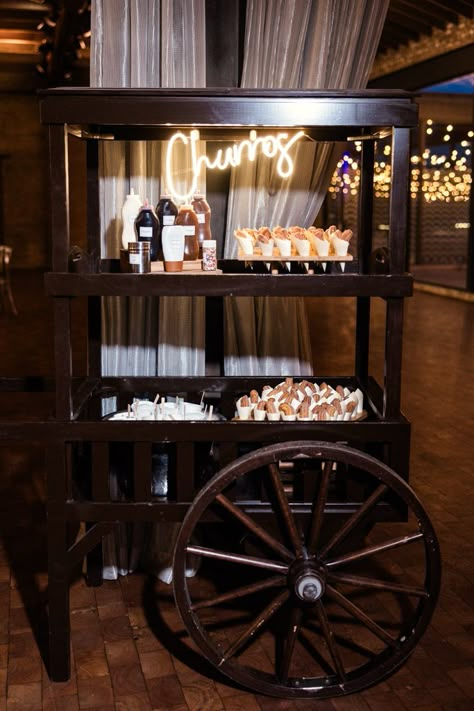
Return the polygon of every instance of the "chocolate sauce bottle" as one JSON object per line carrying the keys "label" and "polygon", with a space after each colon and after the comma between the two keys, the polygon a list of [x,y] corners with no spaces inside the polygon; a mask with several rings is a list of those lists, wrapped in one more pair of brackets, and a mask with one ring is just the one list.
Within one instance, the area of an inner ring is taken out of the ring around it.
{"label": "chocolate sauce bottle", "polygon": [[[156,207],[156,214],[160,223],[160,235],[163,227],[167,226],[171,226],[175,224],[175,220],[178,213],[178,209],[172,199],[171,195],[167,193],[160,194],[160,199]],[[162,240],[160,238],[158,257],[159,261],[164,259],[163,252],[161,244]]]}
{"label": "chocolate sauce bottle", "polygon": [[158,258],[160,250],[162,254],[160,235],[160,223],[152,206],[151,206],[146,199],[144,205],[141,207],[134,224],[138,241],[150,241],[150,260],[155,262]]}

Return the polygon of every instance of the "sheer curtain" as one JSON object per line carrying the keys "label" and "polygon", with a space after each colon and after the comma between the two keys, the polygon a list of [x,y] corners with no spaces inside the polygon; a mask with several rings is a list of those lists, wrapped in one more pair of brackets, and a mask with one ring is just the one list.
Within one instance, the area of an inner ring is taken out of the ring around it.
{"label": "sheer curtain", "polygon": [[[205,0],[94,0],[92,11],[91,86],[104,87],[205,87]],[[158,307],[156,299],[141,297],[130,299],[112,297],[103,300],[103,346],[102,357],[103,373],[109,375],[179,375],[204,373],[204,300],[187,298],[161,299]],[[121,241],[121,207],[131,187],[154,205],[159,199],[162,161],[160,142],[110,142],[102,146],[101,216],[102,234],[102,255],[112,257],[118,257]],[[180,176],[188,172],[180,169]]]}
{"label": "sheer curtain", "polygon": [[[94,0],[92,9],[91,87],[205,87],[205,0]],[[121,298],[111,297],[102,300],[103,329],[102,336],[102,371],[104,375],[165,375],[204,374],[204,358],[204,299],[179,297],[156,300],[148,297]],[[102,256],[118,257],[121,244],[121,207],[131,187],[154,205],[158,201],[162,163],[161,143],[157,142],[109,142],[101,146],[101,224]],[[143,527],[122,525],[117,539],[108,538],[104,547],[104,577],[116,577],[117,573],[125,574],[136,566],[143,538]],[[163,558],[169,553],[174,535],[173,527],[157,526],[155,532]]]}
{"label": "sheer curtain", "polygon": [[[356,89],[365,88],[378,44],[388,6],[388,0],[248,0],[247,7],[243,73],[241,87],[249,88]],[[313,223],[325,196],[337,149],[330,143],[299,141],[295,147],[295,170],[290,179],[284,181],[277,175],[274,162],[267,158],[245,163],[232,171],[226,230],[225,256],[233,258],[238,248],[232,233],[236,228],[298,224],[307,227]],[[297,374],[310,373],[311,354],[308,339],[308,325],[302,299],[250,298],[226,299],[226,374]]]}

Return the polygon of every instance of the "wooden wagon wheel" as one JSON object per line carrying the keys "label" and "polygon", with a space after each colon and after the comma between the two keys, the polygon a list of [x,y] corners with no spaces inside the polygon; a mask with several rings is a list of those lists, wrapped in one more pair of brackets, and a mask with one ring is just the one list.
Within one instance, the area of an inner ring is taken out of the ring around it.
{"label": "wooden wagon wheel", "polygon": [[[379,682],[396,670],[410,655],[428,624],[436,604],[440,585],[440,557],[437,539],[430,520],[412,489],[392,469],[363,452],[338,444],[302,441],[270,445],[244,456],[222,469],[204,486],[187,512],[176,544],[174,562],[174,594],[181,617],[192,639],[209,661],[231,679],[256,692],[287,698],[321,698],[352,693]],[[372,486],[368,496],[339,521],[339,527],[327,534],[326,525],[331,516],[329,494],[335,469],[360,472]],[[280,462],[316,462],[314,499],[304,518],[298,506],[290,501],[281,480]],[[257,556],[231,545],[224,534],[209,546],[193,544],[197,525],[215,515],[245,531],[255,543]],[[237,482],[268,492],[267,521],[262,525],[257,520],[257,505],[236,505],[230,498]],[[369,540],[361,544],[356,532],[381,508],[399,503],[408,510],[407,523],[374,522]],[[186,558],[189,553],[200,555],[203,562],[198,581],[186,577]]]}

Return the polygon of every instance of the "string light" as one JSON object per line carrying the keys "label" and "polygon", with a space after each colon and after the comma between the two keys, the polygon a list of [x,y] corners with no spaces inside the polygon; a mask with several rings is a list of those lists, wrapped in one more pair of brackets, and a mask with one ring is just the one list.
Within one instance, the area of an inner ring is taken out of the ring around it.
{"label": "string light", "polygon": [[36,27],[44,36],[38,48],[40,59],[35,68],[38,73],[44,76],[46,82],[55,86],[61,85],[70,81],[84,50],[86,50],[91,36],[91,2],[87,0],[78,0],[74,3],[66,3],[62,0],[51,0],[47,4],[41,0],[41,4],[47,6],[48,13]]}
{"label": "string light", "polygon": [[[468,163],[468,158],[471,154],[469,141],[463,140],[447,155],[437,152],[432,152],[430,148],[426,148],[421,155],[412,155],[410,159],[411,164],[410,185],[410,197],[415,200],[421,194],[425,202],[430,203],[437,201],[446,202],[465,202],[469,200],[472,183],[472,173]],[[357,161],[350,161],[346,155],[346,160],[340,160],[333,175],[329,189],[331,199],[336,200],[339,193],[356,195],[360,185],[360,169]],[[375,197],[388,199],[390,195],[391,179],[391,164],[384,160],[374,161],[374,191]],[[390,154],[386,145],[383,149],[383,156]]]}

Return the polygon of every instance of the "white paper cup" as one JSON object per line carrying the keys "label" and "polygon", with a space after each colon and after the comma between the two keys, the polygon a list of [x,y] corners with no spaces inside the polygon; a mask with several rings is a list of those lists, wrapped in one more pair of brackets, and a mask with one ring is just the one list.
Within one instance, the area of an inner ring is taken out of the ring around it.
{"label": "white paper cup", "polygon": [[269,242],[263,243],[265,242],[257,241],[258,245],[261,249],[262,253],[262,255],[268,257],[273,257],[273,253],[274,243],[272,238]]}
{"label": "white paper cup", "polygon": [[252,409],[250,406],[246,407],[241,407],[238,403],[237,408],[237,410],[238,416],[240,420],[246,420],[250,419]]}
{"label": "white paper cup", "polygon": [[333,248],[336,255],[339,256],[346,256],[348,252],[349,242],[338,237],[332,234],[331,240],[331,244]]}
{"label": "white paper cup", "polygon": [[133,406],[137,419],[143,420],[150,419],[155,419],[155,408],[154,404],[150,401],[144,400],[136,400]]}
{"label": "white paper cup", "polygon": [[314,236],[313,241],[313,246],[317,255],[321,257],[328,256],[329,252],[329,242],[326,240],[322,240]]}
{"label": "white paper cup", "polygon": [[274,239],[280,253],[281,257],[286,257],[291,256],[291,239],[280,239],[276,237]]}
{"label": "white paper cup", "polygon": [[305,257],[310,255],[310,249],[311,245],[308,239],[303,239],[295,238],[294,243],[296,250],[300,256],[304,256]]}
{"label": "white paper cup", "polygon": [[236,236],[239,245],[243,253],[249,255],[253,255],[253,241],[251,237],[246,237]]}
{"label": "white paper cup", "polygon": [[290,404],[293,409],[296,410],[299,406],[301,404],[301,400],[300,400],[297,398],[293,398]]}
{"label": "white paper cup", "polygon": [[267,417],[269,421],[279,421],[281,416],[281,413],[279,412],[273,413],[267,412]]}
{"label": "white paper cup", "polygon": [[354,393],[354,394],[357,398],[357,414],[361,414],[363,411],[363,393],[358,387]]}
{"label": "white paper cup", "polygon": [[296,414],[288,415],[282,414],[282,420],[285,421],[296,421]]}
{"label": "white paper cup", "polygon": [[255,421],[261,421],[265,420],[266,416],[267,415],[266,410],[263,410],[255,408],[253,412],[253,416]]}

